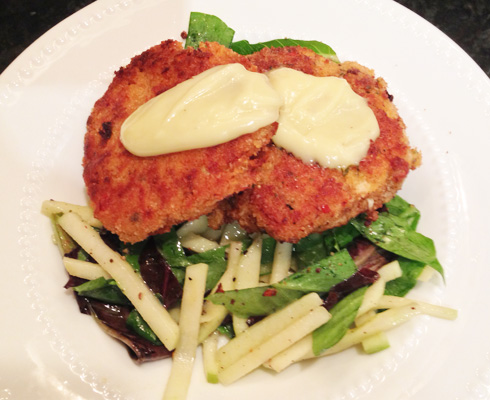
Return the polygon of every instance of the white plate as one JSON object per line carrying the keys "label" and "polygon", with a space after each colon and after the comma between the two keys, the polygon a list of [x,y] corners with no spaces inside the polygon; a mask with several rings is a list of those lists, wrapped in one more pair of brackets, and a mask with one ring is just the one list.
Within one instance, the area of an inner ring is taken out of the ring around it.
{"label": "white plate", "polygon": [[394,2],[383,0],[353,0],[255,1],[231,2],[223,0],[205,1],[109,0],[96,2],[62,22],[29,47],[0,77],[1,189],[1,268],[0,399],[161,399],[170,363],[163,361],[136,367],[123,348],[100,331],[88,317],[78,313],[74,299],[62,289],[66,279],[56,248],[51,244],[49,222],[38,213],[42,200],[49,198],[84,203],[81,161],[85,121],[95,100],[103,94],[115,70],[129,61],[130,57],[165,39],[178,37],[186,29],[190,10],[215,13],[237,31],[235,39],[248,38],[251,42],[284,36],[325,41],[335,49],[342,60],[353,59],[372,68],[386,80],[407,126],[411,143],[423,150],[424,166],[410,175],[401,194],[422,209],[421,231],[435,239],[439,256],[446,270],[446,285],[437,277],[411,296],[458,308],[461,314],[455,323],[422,316],[390,333],[391,349],[368,357],[354,350],[330,358],[291,367],[279,376],[259,370],[230,387],[206,384],[198,363],[188,399],[232,398],[237,399],[477,399],[490,398],[490,324],[487,317],[490,292],[487,288],[490,279],[487,213],[490,194],[486,167],[490,145],[490,80],[461,49],[430,24]]}

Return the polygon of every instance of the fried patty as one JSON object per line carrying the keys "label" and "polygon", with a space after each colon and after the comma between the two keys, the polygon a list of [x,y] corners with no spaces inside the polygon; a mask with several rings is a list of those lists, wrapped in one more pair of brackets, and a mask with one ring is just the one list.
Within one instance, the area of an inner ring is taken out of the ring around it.
{"label": "fried patty", "polygon": [[111,231],[127,242],[138,242],[153,234],[167,231],[174,225],[209,213],[215,209],[219,201],[248,188],[256,181],[257,167],[261,164],[256,155],[270,140],[277,127],[276,123],[223,144],[207,148],[150,157],[137,157],[128,152],[120,142],[120,128],[125,119],[141,105],[157,95],[194,76],[214,66],[231,63],[239,63],[252,72],[258,69],[249,59],[215,43],[205,43],[198,49],[183,49],[179,42],[168,40],[133,58],[129,65],[117,71],[113,80],[103,97],[96,102],[88,119],[84,146],[83,173],[88,195],[96,217]]}
{"label": "fried patty", "polygon": [[[203,43],[198,50],[184,48],[177,42],[169,40],[135,57],[128,66],[120,69],[103,97],[97,101],[88,120],[84,158],[84,178],[95,215],[106,227],[126,242],[137,242],[153,234],[168,231],[173,225],[208,214],[212,227],[235,219],[250,232],[264,231],[280,241],[295,242],[311,233],[342,225],[360,213],[373,211],[392,198],[400,188],[409,171],[420,164],[420,154],[409,147],[404,125],[381,78],[375,78],[374,72],[353,62],[336,64],[306,49],[298,47],[266,49],[249,56],[241,56],[215,43]],[[381,135],[370,145],[368,153],[360,163],[345,170],[322,167],[316,164],[307,164],[270,142],[277,127],[276,123],[221,145],[152,157],[138,157],[129,153],[119,141],[120,128],[125,119],[138,107],[153,97],[212,67],[229,63],[242,63],[249,71],[262,72],[281,67],[287,67],[318,76],[335,76],[345,78],[356,92],[367,100],[379,123]]]}
{"label": "fried patty", "polygon": [[365,98],[376,116],[380,129],[380,136],[371,143],[367,154],[357,166],[350,166],[345,170],[321,167],[317,164],[307,164],[286,151],[271,144],[259,153],[262,166],[254,186],[221,203],[210,220],[214,226],[227,221],[236,220],[249,232],[264,231],[279,241],[295,242],[312,233],[343,225],[362,212],[371,213],[393,197],[400,188],[410,169],[416,168],[420,163],[420,153],[410,148],[405,132],[405,126],[397,111],[387,90],[387,85],[383,79],[375,77],[372,71],[354,62],[333,63],[309,50],[299,47],[287,48],[264,49],[247,57],[262,72],[285,66],[316,76],[334,76],[346,79],[356,93]]}

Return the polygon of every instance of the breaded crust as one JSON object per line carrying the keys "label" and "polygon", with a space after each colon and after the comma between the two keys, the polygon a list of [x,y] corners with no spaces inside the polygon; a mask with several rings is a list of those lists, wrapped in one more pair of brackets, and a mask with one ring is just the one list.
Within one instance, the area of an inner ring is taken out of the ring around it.
{"label": "breaded crust", "polygon": [[120,239],[127,242],[138,242],[152,234],[167,231],[171,226],[211,212],[222,199],[250,187],[256,180],[257,168],[261,161],[254,156],[269,142],[278,125],[274,124],[224,144],[208,148],[151,157],[138,157],[131,154],[124,148],[119,139],[121,125],[134,110],[153,97],[192,77],[214,66],[231,63],[240,63],[253,72],[258,69],[251,61],[216,43],[203,44],[198,50],[182,48],[180,43],[170,40],[151,48],[133,59],[129,65],[119,70],[103,97],[97,101],[88,120],[84,147],[83,174],[88,194],[95,213],[107,229],[119,235]]}
{"label": "breaded crust", "polygon": [[416,168],[420,163],[420,154],[409,146],[405,131],[405,126],[392,102],[385,81],[375,77],[372,71],[354,62],[348,62],[338,65],[306,49],[295,47],[288,48],[264,49],[247,57],[262,72],[281,67],[288,67],[318,76],[337,76],[347,80],[355,92],[367,100],[376,117],[380,127],[380,136],[370,145],[368,153],[358,166],[351,166],[345,170],[324,168],[316,164],[308,165],[279,147],[270,145],[259,154],[262,165],[261,170],[254,187],[221,203],[210,219],[214,225],[235,219],[248,231],[263,231],[280,241],[295,242],[313,232],[318,232],[344,224],[362,212],[372,212],[391,199],[400,188],[410,169]]}

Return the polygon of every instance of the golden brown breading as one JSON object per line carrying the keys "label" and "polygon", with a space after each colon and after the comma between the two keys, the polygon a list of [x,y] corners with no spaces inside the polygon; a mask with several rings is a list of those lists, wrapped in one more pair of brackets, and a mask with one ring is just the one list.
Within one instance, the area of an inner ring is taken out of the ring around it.
{"label": "golden brown breading", "polygon": [[380,78],[376,79],[372,71],[353,62],[348,62],[338,65],[306,49],[295,47],[291,48],[265,49],[248,57],[262,72],[281,67],[288,67],[318,76],[338,76],[346,79],[356,93],[366,98],[378,121],[380,128],[380,135],[370,146],[368,153],[358,166],[350,166],[346,171],[321,167],[317,164],[309,165],[274,145],[270,145],[258,155],[262,162],[260,174],[254,187],[220,204],[219,210],[215,211],[210,219],[214,225],[229,220],[236,220],[249,231],[263,230],[279,241],[296,242],[309,234],[345,224],[348,220],[363,212],[372,211],[391,199],[400,188],[410,169],[416,168],[420,162],[420,156],[418,152],[410,148],[405,133],[405,126],[392,102],[384,81]]}
{"label": "golden brown breading", "polygon": [[[84,179],[96,215],[108,229],[119,235],[123,241],[136,242],[152,234],[167,231],[173,225],[208,214],[212,227],[235,218],[249,231],[265,231],[280,241],[295,242],[311,233],[341,225],[362,212],[374,210],[393,197],[400,188],[408,172],[420,164],[420,154],[409,147],[404,125],[381,78],[375,78],[372,71],[353,62],[335,64],[307,49],[296,47],[263,50],[247,57],[241,56],[215,43],[202,44],[199,50],[185,49],[176,41],[166,41],[134,58],[128,66],[119,70],[104,96],[96,103],[87,124],[84,161]],[[137,157],[126,151],[119,139],[120,128],[125,119],[138,107],[153,97],[177,84],[214,66],[238,61],[250,71],[264,72],[279,67],[290,67],[317,76],[336,76],[345,78],[357,93],[367,99],[380,125],[380,136],[372,143],[366,156],[359,164],[344,171],[307,164],[271,143],[277,123],[218,146],[152,157]]]}
{"label": "golden brown breading", "polygon": [[255,180],[256,168],[259,162],[255,157],[259,150],[269,142],[276,129],[274,124],[221,145],[153,157],[138,157],[131,154],[124,148],[119,139],[121,125],[134,110],[153,97],[192,77],[214,66],[231,63],[240,63],[253,72],[258,70],[249,60],[216,43],[203,44],[198,50],[183,49],[180,43],[169,40],[146,51],[133,59],[129,65],[119,70],[103,97],[97,101],[88,120],[84,154],[84,178],[90,200],[97,216],[106,228],[119,235],[122,241],[135,242],[145,239],[148,235],[169,230],[172,225],[196,218],[213,210],[219,201],[250,186]]}

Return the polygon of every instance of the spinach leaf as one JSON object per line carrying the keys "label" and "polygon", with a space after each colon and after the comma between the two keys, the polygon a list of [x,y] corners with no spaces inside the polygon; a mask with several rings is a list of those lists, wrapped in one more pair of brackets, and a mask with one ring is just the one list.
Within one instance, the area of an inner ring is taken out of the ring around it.
{"label": "spinach leaf", "polygon": [[310,40],[300,40],[285,38],[283,39],[277,39],[269,41],[252,44],[245,40],[238,41],[231,44],[231,49],[240,54],[245,55],[251,54],[260,50],[266,47],[269,48],[277,48],[291,46],[299,46],[307,48],[324,57],[334,62],[339,63],[339,59],[333,49],[329,46],[318,41]]}
{"label": "spinach leaf", "polygon": [[206,291],[210,290],[215,287],[221,277],[226,270],[227,262],[225,258],[225,253],[226,247],[223,246],[216,249],[211,250],[204,252],[191,255],[186,258],[192,264],[204,263],[208,265],[208,271],[206,283]]}
{"label": "spinach leaf", "polygon": [[323,351],[335,345],[345,334],[353,322],[362,303],[367,287],[366,286],[348,295],[333,307],[330,311],[332,317],[328,322],[316,329],[313,333],[313,351],[315,355],[319,355]]}
{"label": "spinach leaf", "polygon": [[156,335],[139,313],[135,308],[129,314],[127,318],[126,323],[127,327],[140,336],[155,345],[162,345],[161,341],[160,341]]}
{"label": "spinach leaf", "polygon": [[386,212],[381,212],[378,216],[377,220],[367,224],[364,215],[357,217],[350,222],[363,236],[381,248],[403,257],[429,265],[439,272],[444,277],[443,269],[437,258],[434,244],[431,239],[413,230],[403,218]]}
{"label": "spinach leaf", "polygon": [[185,278],[185,267],[171,267],[171,269],[174,275],[181,286],[185,285],[184,284]]}
{"label": "spinach leaf", "polygon": [[385,205],[388,210],[389,214],[395,215],[405,220],[412,230],[416,230],[420,217],[420,211],[413,205],[409,203],[397,195]]}
{"label": "spinach leaf", "polygon": [[198,47],[200,42],[217,42],[227,47],[230,47],[235,31],[229,27],[219,18],[213,15],[196,12],[191,12],[190,17],[185,47]]}
{"label": "spinach leaf", "polygon": [[327,292],[335,285],[353,275],[358,270],[348,251],[344,249],[310,266],[295,273],[273,285],[276,288],[284,288],[301,291],[306,293],[311,292]]}
{"label": "spinach leaf", "polygon": [[135,271],[140,272],[140,267],[139,258],[141,253],[149,240],[145,240],[134,244],[124,244],[122,248],[122,253],[124,256],[126,261],[132,266]]}
{"label": "spinach leaf", "polygon": [[333,49],[329,46],[321,42],[313,40],[301,40],[285,38],[252,44],[246,40],[233,42],[235,31],[229,27],[219,18],[213,15],[197,12],[191,12],[189,22],[185,47],[192,47],[197,48],[200,42],[217,42],[225,46],[242,55],[247,55],[260,50],[266,47],[270,48],[274,47],[299,46],[307,48],[324,57],[334,62],[339,63],[339,59]]}
{"label": "spinach leaf", "polygon": [[214,303],[225,306],[229,312],[244,318],[252,316],[261,316],[268,315],[280,309],[308,292],[327,292],[335,285],[353,275],[358,270],[347,251],[343,250],[305,269],[301,270],[277,283],[269,286],[218,292],[206,298]]}
{"label": "spinach leaf", "polygon": [[323,238],[326,249],[328,253],[339,251],[344,248],[361,234],[350,224],[345,225],[328,230],[323,233]]}
{"label": "spinach leaf", "polygon": [[296,259],[299,268],[304,268],[326,258],[328,254],[322,235],[318,233],[314,233],[298,241],[293,247],[293,254]]}
{"label": "spinach leaf", "polygon": [[154,236],[155,241],[158,249],[170,266],[175,267],[182,267],[190,265],[190,263],[187,259],[185,251],[177,235],[176,231],[173,227],[169,232],[162,234]]}
{"label": "spinach leaf", "polygon": [[78,294],[78,295],[95,299],[106,303],[120,305],[131,305],[131,303],[116,284],[116,282],[112,279],[105,279],[103,276],[94,280],[88,281],[73,288]]}
{"label": "spinach leaf", "polygon": [[212,289],[217,283],[226,269],[227,262],[225,256],[225,251],[226,247],[223,246],[216,249],[194,254],[187,256],[178,236],[174,228],[171,231],[154,237],[158,249],[167,262],[171,267],[173,273],[181,285],[183,285],[185,274],[185,267],[193,264],[202,263],[208,264],[208,272],[206,284],[206,290]]}
{"label": "spinach leaf", "polygon": [[268,235],[263,235],[262,245],[261,264],[260,275],[266,275],[272,272],[272,265],[274,257],[274,254],[276,246],[276,240]]}
{"label": "spinach leaf", "polygon": [[226,336],[230,339],[232,339],[236,336],[234,331],[233,324],[230,322],[224,322],[217,328],[218,332]]}
{"label": "spinach leaf", "polygon": [[417,279],[424,268],[426,264],[420,262],[411,260],[401,257],[398,259],[402,272],[402,276],[394,280],[390,281],[386,283],[385,294],[390,295],[402,297],[406,295],[417,283]]}
{"label": "spinach leaf", "polygon": [[233,314],[243,318],[247,318],[251,316],[262,316],[271,314],[303,296],[303,292],[295,290],[291,290],[284,288],[278,289],[270,287],[257,287],[239,290],[233,290],[222,292],[216,292],[206,298],[216,304],[225,306],[228,311]]}

